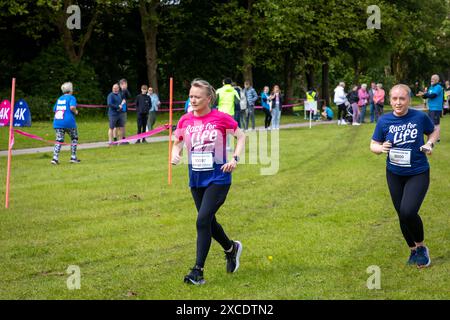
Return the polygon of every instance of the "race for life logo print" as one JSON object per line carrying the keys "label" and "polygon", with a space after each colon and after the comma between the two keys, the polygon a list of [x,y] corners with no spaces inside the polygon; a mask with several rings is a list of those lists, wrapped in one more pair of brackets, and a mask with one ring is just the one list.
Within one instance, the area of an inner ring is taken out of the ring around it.
{"label": "race for life logo print", "polygon": [[398,146],[409,143],[414,143],[416,138],[418,137],[418,133],[417,124],[409,123],[408,124],[398,125],[391,125],[389,128],[389,133],[394,134],[393,143],[393,145],[397,145]]}

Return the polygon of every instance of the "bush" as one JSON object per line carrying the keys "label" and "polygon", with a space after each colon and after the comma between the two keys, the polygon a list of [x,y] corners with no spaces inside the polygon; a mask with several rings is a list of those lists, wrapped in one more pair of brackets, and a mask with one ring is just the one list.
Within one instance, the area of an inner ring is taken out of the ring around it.
{"label": "bush", "polygon": [[18,78],[18,87],[28,95],[41,99],[38,105],[42,106],[41,102],[45,99],[52,103],[62,94],[60,88],[62,83],[69,81],[73,83],[74,87],[74,93],[79,103],[91,104],[100,103],[104,100],[97,80],[97,76],[93,68],[85,62],[71,63],[68,59],[62,45],[58,43],[49,47],[41,52],[37,58],[30,62],[24,64]]}

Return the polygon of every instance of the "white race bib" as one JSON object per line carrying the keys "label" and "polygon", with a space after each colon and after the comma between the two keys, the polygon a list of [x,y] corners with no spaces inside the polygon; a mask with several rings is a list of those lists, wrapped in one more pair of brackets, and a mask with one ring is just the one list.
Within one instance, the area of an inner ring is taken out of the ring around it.
{"label": "white race bib", "polygon": [[63,120],[64,118],[64,114],[65,110],[59,110],[55,112],[55,119],[58,120]]}
{"label": "white race bib", "polygon": [[204,152],[206,153],[198,152],[192,152],[191,154],[191,158],[192,170],[195,171],[209,171],[214,169],[214,162],[213,153],[211,152]]}
{"label": "white race bib", "polygon": [[407,149],[392,148],[389,152],[389,157],[390,163],[397,166],[406,167],[411,167],[411,149]]}

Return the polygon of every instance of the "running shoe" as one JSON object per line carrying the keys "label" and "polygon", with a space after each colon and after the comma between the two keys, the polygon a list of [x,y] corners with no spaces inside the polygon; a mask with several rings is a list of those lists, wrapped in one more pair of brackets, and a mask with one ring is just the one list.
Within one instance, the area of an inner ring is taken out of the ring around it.
{"label": "running shoe", "polygon": [[225,250],[225,257],[227,262],[226,269],[228,273],[233,273],[237,271],[239,267],[239,261],[242,251],[243,246],[242,245],[239,241],[233,241],[233,248],[231,252],[226,252]]}
{"label": "running shoe", "polygon": [[194,266],[196,267],[192,268],[190,273],[184,277],[184,282],[188,284],[198,285],[202,285],[206,283],[206,282],[203,276],[203,270],[197,266]]}
{"label": "running shoe", "polygon": [[417,253],[416,249],[412,249],[414,250],[411,250],[410,256],[407,262],[407,265],[417,265]]}
{"label": "running shoe", "polygon": [[71,158],[70,163],[80,163],[81,161],[79,159],[75,158]]}
{"label": "running shoe", "polygon": [[427,247],[425,246],[420,246],[422,247],[417,247],[416,251],[417,249],[416,263],[419,268],[424,268],[430,266],[431,262],[431,260],[429,256],[429,251]]}
{"label": "running shoe", "polygon": [[51,164],[56,165],[60,164],[58,163],[60,162],[56,159],[52,159],[51,162]]}

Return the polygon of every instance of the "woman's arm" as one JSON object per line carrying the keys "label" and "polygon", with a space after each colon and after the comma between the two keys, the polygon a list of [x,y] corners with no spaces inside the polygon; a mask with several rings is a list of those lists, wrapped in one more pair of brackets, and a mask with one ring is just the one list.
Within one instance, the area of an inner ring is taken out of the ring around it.
{"label": "woman's arm", "polygon": [[235,169],[237,165],[237,161],[235,160],[235,156],[239,157],[242,152],[245,148],[246,135],[245,134],[241,129],[237,128],[235,131],[234,136],[235,137],[237,138],[237,142],[235,150],[233,154],[233,158],[221,167],[222,172],[231,172]]}
{"label": "woman's arm", "polygon": [[172,149],[172,156],[171,163],[174,165],[178,165],[181,160],[183,145],[183,141],[177,139],[174,143]]}
{"label": "woman's arm", "polygon": [[391,142],[387,141],[383,142],[383,143],[373,140],[371,140],[370,149],[373,153],[378,154],[385,153],[387,154],[392,146]]}
{"label": "woman's arm", "polygon": [[431,155],[433,151],[433,148],[435,144],[438,140],[440,135],[439,129],[435,127],[434,131],[430,134],[426,136],[429,138],[427,139],[427,143],[421,147],[421,151],[424,151],[426,154]]}

